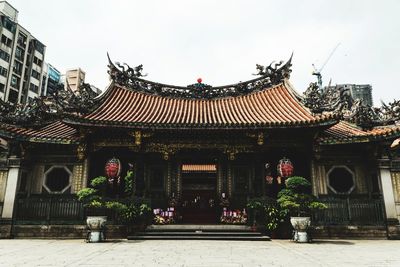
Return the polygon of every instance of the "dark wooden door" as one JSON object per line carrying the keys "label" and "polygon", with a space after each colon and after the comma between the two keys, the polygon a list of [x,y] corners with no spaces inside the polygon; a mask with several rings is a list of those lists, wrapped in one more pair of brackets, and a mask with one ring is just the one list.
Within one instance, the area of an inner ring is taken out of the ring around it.
{"label": "dark wooden door", "polygon": [[216,203],[216,173],[189,173],[185,174],[182,174],[182,198],[180,210],[183,223],[198,224],[213,224],[217,222]]}

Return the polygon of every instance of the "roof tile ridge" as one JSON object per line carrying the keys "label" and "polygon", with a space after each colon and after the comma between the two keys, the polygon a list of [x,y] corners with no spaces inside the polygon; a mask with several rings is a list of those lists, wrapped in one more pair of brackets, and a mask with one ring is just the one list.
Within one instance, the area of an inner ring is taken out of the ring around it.
{"label": "roof tile ridge", "polygon": [[278,109],[289,122],[290,123],[303,122],[304,119],[298,116],[298,114],[293,113],[291,109],[292,109],[292,105],[290,105],[291,96],[285,94],[285,90],[284,85],[281,86],[276,88],[272,93],[274,96],[275,100],[279,101],[283,104],[279,105],[278,104]]}
{"label": "roof tile ridge", "polygon": [[300,94],[296,91],[294,87],[288,79],[284,79],[283,83],[285,88],[286,88],[288,93],[292,96],[293,100],[301,107],[304,112],[310,116],[312,116],[316,122],[323,120],[333,119],[335,117],[325,114],[317,115],[312,112],[311,111],[311,110],[304,105],[300,100],[302,98]]}
{"label": "roof tile ridge", "polygon": [[248,107],[253,111],[251,112],[259,123],[272,124],[273,120],[271,116],[268,116],[269,114],[267,109],[266,109],[265,102],[261,100],[265,94],[260,93],[262,94],[250,96],[248,98],[251,103],[252,104]]}

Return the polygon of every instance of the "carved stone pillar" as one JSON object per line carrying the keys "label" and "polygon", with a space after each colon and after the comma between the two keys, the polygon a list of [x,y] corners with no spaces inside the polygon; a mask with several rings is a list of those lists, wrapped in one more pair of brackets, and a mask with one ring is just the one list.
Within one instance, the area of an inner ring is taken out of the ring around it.
{"label": "carved stone pillar", "polygon": [[380,161],[379,168],[379,176],[381,188],[383,196],[386,214],[386,218],[389,224],[397,224],[398,222],[396,207],[395,200],[392,178],[389,166],[389,162],[388,160],[386,161]]}
{"label": "carved stone pillar", "polygon": [[21,159],[17,158],[9,158],[9,167],[6,188],[3,205],[2,216],[0,216],[4,219],[10,219],[13,217],[14,207],[17,192],[18,188],[18,185],[21,173],[20,162],[21,164]]}

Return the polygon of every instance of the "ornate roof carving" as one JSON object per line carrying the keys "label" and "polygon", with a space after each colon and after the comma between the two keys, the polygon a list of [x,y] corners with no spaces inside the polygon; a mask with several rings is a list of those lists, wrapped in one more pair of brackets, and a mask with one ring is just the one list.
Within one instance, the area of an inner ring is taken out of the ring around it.
{"label": "ornate roof carving", "polygon": [[45,104],[43,98],[35,98],[30,100],[26,105],[22,105],[18,104],[16,105],[12,105],[1,100],[0,105],[0,121],[12,124],[20,125],[33,126],[41,125],[46,122],[50,120],[52,117],[49,106]]}
{"label": "ornate roof carving", "polygon": [[85,114],[92,110],[96,103],[95,97],[96,93],[91,89],[90,85],[85,83],[78,87],[78,91],[74,93],[68,85],[67,90],[60,88],[54,95],[47,97],[42,97],[30,99],[26,105],[16,104],[15,105],[5,102],[0,99],[0,122],[16,125],[31,127],[35,127],[50,123],[66,114]]}
{"label": "ornate roof carving", "polygon": [[141,78],[147,75],[142,75],[143,65],[132,68],[127,64],[113,63],[107,53],[109,64],[109,68],[108,72],[112,80],[116,83],[134,90],[156,95],[177,98],[203,98],[208,99],[221,97],[238,96],[257,91],[259,91],[277,84],[290,77],[292,63],[291,62],[293,54],[287,62],[272,63],[265,67],[261,65],[257,64],[256,67],[258,71],[256,75],[261,77],[251,80],[231,85],[214,87],[200,82],[186,87],[169,85],[150,81]]}
{"label": "ornate roof carving", "polygon": [[400,121],[400,101],[396,100],[388,104],[382,103],[382,106],[378,108],[367,105],[360,100],[354,100],[351,95],[349,88],[332,88],[325,90],[321,90],[316,83],[310,83],[309,87],[304,93],[302,99],[303,104],[311,110],[314,114],[332,113],[345,120],[351,122],[364,129],[370,129],[376,126],[394,124]]}
{"label": "ornate roof carving", "polygon": [[67,88],[65,91],[64,89],[56,90],[55,94],[50,97],[55,106],[58,112],[65,113],[74,113],[85,114],[91,111],[93,107],[94,107],[96,103],[95,98],[97,95],[91,88],[90,84],[86,83],[82,83],[78,88],[78,89],[75,93],[67,84]]}

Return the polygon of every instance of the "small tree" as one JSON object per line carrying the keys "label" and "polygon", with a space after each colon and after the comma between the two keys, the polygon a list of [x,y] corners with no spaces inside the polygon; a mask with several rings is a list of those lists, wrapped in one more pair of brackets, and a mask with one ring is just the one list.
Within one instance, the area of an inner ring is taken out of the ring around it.
{"label": "small tree", "polygon": [[280,207],[292,216],[310,216],[313,210],[324,209],[328,207],[321,202],[319,202],[315,196],[311,194],[311,184],[307,179],[298,176],[294,176],[289,178],[286,182],[286,188],[281,190],[278,194],[277,202]]}
{"label": "small tree", "polygon": [[120,221],[126,224],[130,224],[145,223],[151,219],[152,214],[150,206],[141,199],[134,196],[135,192],[135,187],[133,183],[133,171],[129,170],[125,178],[126,185],[125,190],[125,198],[111,199],[106,199],[107,178],[102,175],[91,180],[90,187],[82,189],[77,193],[78,199],[80,201],[87,207],[94,208],[104,208],[112,210],[117,214]]}

